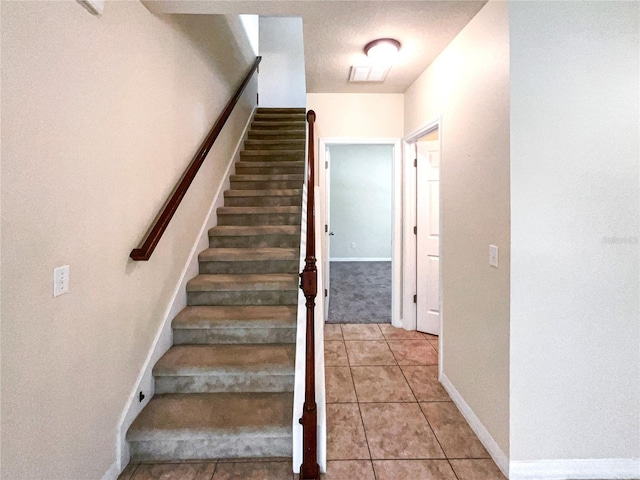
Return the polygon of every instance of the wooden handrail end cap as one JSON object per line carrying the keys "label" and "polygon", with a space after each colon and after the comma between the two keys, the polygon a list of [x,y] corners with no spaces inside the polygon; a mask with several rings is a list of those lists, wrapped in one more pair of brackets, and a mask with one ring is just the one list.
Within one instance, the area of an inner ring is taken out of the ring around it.
{"label": "wooden handrail end cap", "polygon": [[132,260],[137,261],[148,261],[151,255],[147,255],[145,251],[139,248],[136,249],[132,250],[129,256]]}

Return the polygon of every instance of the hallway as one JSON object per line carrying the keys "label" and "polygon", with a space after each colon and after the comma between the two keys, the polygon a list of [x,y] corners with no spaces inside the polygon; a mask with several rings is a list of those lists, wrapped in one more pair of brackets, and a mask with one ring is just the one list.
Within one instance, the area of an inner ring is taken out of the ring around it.
{"label": "hallway", "polygon": [[326,480],[396,480],[400,479],[441,480],[503,480],[504,478],[437,379],[438,364],[438,338],[430,335],[396,328],[390,325],[347,325],[325,325],[325,352],[327,397],[328,461]]}

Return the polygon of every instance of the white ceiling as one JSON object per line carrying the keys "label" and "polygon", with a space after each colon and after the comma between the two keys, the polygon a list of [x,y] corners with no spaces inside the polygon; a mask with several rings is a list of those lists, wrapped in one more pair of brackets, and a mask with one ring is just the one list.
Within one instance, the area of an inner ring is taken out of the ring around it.
{"label": "white ceiling", "polygon": [[[143,2],[152,11],[160,13],[253,14],[277,16],[301,16],[303,20],[307,90],[310,93],[403,93],[483,6],[487,0],[464,1],[423,0],[403,1],[390,0],[382,1],[304,0],[295,1],[279,0],[238,1],[234,0],[155,0]],[[363,48],[369,41],[382,37],[390,37],[399,40],[402,46],[398,59],[383,83],[348,83],[351,65],[367,63]]]}

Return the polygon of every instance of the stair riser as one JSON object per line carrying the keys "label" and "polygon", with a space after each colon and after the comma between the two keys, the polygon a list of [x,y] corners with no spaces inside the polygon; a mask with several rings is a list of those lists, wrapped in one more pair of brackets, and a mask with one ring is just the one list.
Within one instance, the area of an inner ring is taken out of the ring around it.
{"label": "stair riser", "polygon": [[299,247],[300,239],[299,235],[265,235],[263,236],[209,236],[209,244],[211,248],[226,248],[275,247]]}
{"label": "stair riser", "polygon": [[211,344],[291,344],[296,342],[296,329],[294,325],[290,328],[226,328],[222,329],[218,328],[202,329],[173,329],[173,338],[174,344],[196,344],[200,345]]}
{"label": "stair riser", "polygon": [[[303,175],[305,168],[304,163],[298,165],[296,164],[289,166],[236,166],[236,174],[241,175],[270,175],[293,174]],[[293,163],[300,163],[298,162],[290,162]]]}
{"label": "stair riser", "polygon": [[254,121],[251,125],[251,129],[256,130],[281,130],[294,131],[305,132],[305,123],[285,121],[280,122],[272,121],[266,121],[258,122]]}
{"label": "stair riser", "polygon": [[278,151],[280,152],[266,153],[262,152],[257,154],[257,151],[244,150],[240,152],[241,161],[244,162],[304,162],[304,153],[294,151],[288,152]]}
{"label": "stair riser", "polygon": [[187,293],[187,303],[192,306],[205,305],[297,305],[298,292],[294,290],[278,290],[276,291],[194,291]]}
{"label": "stair riser", "polygon": [[261,261],[201,261],[199,264],[200,274],[233,274],[256,273],[297,273],[299,260],[263,260]]}
{"label": "stair riser", "polygon": [[254,120],[259,122],[270,121],[277,121],[300,122],[306,122],[306,115],[303,113],[255,113]]}
{"label": "stair riser", "polygon": [[288,375],[259,374],[223,375],[173,376],[155,376],[155,394],[176,393],[206,393],[229,392],[293,392],[293,372]]}
{"label": "stair riser", "polygon": [[301,207],[301,196],[268,196],[262,197],[248,196],[246,197],[225,197],[225,206],[249,207],[272,206],[292,206]]}
{"label": "stair riser", "polygon": [[248,226],[271,225],[299,225],[301,221],[301,217],[300,213],[286,214],[218,214],[218,225],[225,226]]}
{"label": "stair riser", "polygon": [[231,181],[231,189],[238,190],[266,190],[289,189],[297,189],[302,188],[302,182],[297,180],[282,180],[278,181]]}
{"label": "stair riser", "polygon": [[264,113],[279,114],[301,114],[306,115],[306,108],[302,107],[276,107],[272,108],[268,107],[258,107],[256,113],[260,114]]}
{"label": "stair riser", "polygon": [[302,139],[304,141],[306,138],[306,132],[302,130],[292,130],[288,131],[284,130],[249,130],[247,137],[249,139],[254,139],[259,140],[263,139],[276,140],[282,139],[291,140],[298,140]]}
{"label": "stair riser", "polygon": [[284,436],[272,437],[265,435],[259,436],[250,433],[233,435],[220,433],[222,434],[210,434],[205,438],[199,435],[192,439],[135,441],[130,441],[130,449],[131,461],[137,462],[150,461],[187,460],[225,458],[276,457],[287,457],[292,455],[292,436]]}
{"label": "stair riser", "polygon": [[303,139],[299,139],[301,140],[293,142],[291,141],[285,141],[274,143],[270,140],[269,143],[261,143],[260,141],[252,140],[247,140],[244,145],[244,149],[249,151],[252,150],[305,150],[305,143]]}
{"label": "stair riser", "polygon": [[297,163],[304,162],[304,155],[299,154],[293,155],[283,155],[268,157],[261,155],[252,156],[241,153],[241,159],[243,163],[256,163],[275,162],[273,163],[290,162],[295,164]]}

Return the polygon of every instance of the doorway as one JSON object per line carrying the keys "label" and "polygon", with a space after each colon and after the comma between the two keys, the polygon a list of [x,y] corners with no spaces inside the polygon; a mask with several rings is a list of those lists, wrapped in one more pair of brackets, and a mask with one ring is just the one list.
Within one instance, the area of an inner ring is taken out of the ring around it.
{"label": "doorway", "polygon": [[399,323],[398,309],[400,268],[400,252],[396,252],[398,234],[401,230],[399,210],[401,202],[397,198],[399,190],[395,183],[400,178],[396,170],[400,169],[400,142],[395,139],[388,140],[370,139],[320,139],[320,181],[325,222],[325,233],[323,244],[323,260],[325,288],[325,321],[331,323]]}
{"label": "doorway", "polygon": [[403,271],[403,283],[406,287],[402,296],[403,312],[403,327],[409,330],[416,330],[440,336],[442,326],[441,270],[440,205],[441,124],[441,118],[427,124],[405,138],[405,157],[404,164],[405,190],[403,210],[405,221],[403,227],[403,263],[405,267]]}
{"label": "doorway", "polygon": [[437,128],[419,139],[415,144],[416,150],[416,224],[417,228],[416,241],[416,308],[417,330],[434,335],[440,335],[440,255],[439,249],[440,243],[439,224],[440,196],[439,192],[440,172],[440,156],[439,133]]}

